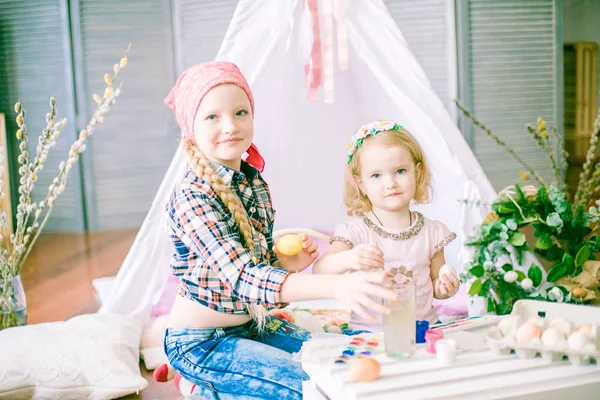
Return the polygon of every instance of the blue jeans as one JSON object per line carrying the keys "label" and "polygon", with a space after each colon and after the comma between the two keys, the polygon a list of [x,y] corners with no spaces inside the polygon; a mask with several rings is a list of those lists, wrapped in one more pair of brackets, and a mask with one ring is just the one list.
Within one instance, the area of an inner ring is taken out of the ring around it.
{"label": "blue jeans", "polygon": [[171,365],[183,377],[196,385],[193,394],[194,398],[210,400],[225,399],[253,400],[258,399],[302,399],[302,381],[310,379],[299,363],[293,360],[291,353],[300,351],[303,340],[277,331],[258,334],[251,321],[243,325],[226,328],[210,328],[204,329],[182,328],[167,329],[164,342],[165,352]]}

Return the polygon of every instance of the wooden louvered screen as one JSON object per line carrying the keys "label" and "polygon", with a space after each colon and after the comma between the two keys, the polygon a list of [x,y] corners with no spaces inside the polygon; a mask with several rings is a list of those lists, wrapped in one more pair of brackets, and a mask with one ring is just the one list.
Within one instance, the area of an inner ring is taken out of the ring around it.
{"label": "wooden louvered screen", "polygon": [[[462,18],[466,18],[467,35],[468,85],[462,89],[469,92],[471,101],[467,106],[472,109],[474,115],[508,143],[511,147],[550,183],[554,178],[544,151],[540,150],[524,128],[527,123],[535,123],[538,116],[544,118],[550,126],[561,121],[562,109],[559,93],[562,89],[558,77],[558,56],[557,31],[557,14],[562,12],[555,0],[538,0],[534,1],[508,0],[497,1],[483,0],[469,0]],[[474,151],[484,170],[497,190],[518,182],[521,166],[481,130],[473,130],[472,143]]]}
{"label": "wooden louvered screen", "polygon": [[[14,133],[17,129],[13,104],[20,99],[26,112],[26,121],[28,128],[28,151],[31,159],[35,156],[38,136],[46,126],[45,114],[50,111],[49,100],[52,96],[56,98],[58,118],[66,117],[70,123],[62,130],[56,145],[50,152],[32,194],[32,201],[43,201],[54,177],[58,175],[58,164],[67,159],[69,149],[76,136],[75,125],[74,91],[72,83],[72,64],[69,37],[69,23],[67,1],[55,0],[1,0],[0,5],[0,24],[1,28],[0,51],[0,111],[6,115],[6,129],[8,133],[9,154],[12,182],[12,196],[13,210],[17,207],[19,196],[18,165],[16,161],[18,155]],[[76,165],[72,170],[66,188],[60,196],[44,229],[46,231],[84,231],[82,196],[80,186],[80,168]]]}
{"label": "wooden louvered screen", "polygon": [[90,147],[84,156],[86,169],[86,204],[90,231],[139,226],[144,219],[164,175],[173,157],[178,141],[177,136],[173,134],[174,121],[171,111],[163,102],[174,82],[171,27],[171,5],[169,0],[107,1],[79,0],[77,16],[81,31],[82,77],[78,92],[82,96],[85,115],[81,122],[87,121],[95,107],[91,94],[104,90],[103,74],[111,71],[113,63],[118,61],[130,42],[132,46],[129,62],[120,77],[123,83],[122,95],[90,140]]}
{"label": "wooden louvered screen", "polygon": [[179,73],[189,66],[202,62],[212,60],[216,57],[237,5],[238,0],[214,0],[198,2],[197,0],[175,0],[174,15],[175,23],[178,28],[175,43],[178,62],[177,68]]}
{"label": "wooden louvered screen", "polygon": [[392,17],[398,26],[413,53],[424,70],[434,89],[448,109],[454,109],[453,101],[456,96],[456,80],[455,75],[456,67],[454,24],[454,9],[449,1],[445,0],[385,0],[386,5]]}

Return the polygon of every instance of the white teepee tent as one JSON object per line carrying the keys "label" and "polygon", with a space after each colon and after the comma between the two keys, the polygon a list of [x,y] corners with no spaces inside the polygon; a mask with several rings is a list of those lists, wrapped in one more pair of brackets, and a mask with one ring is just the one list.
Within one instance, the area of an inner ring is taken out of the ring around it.
{"label": "white teepee tent", "polygon": [[[471,150],[442,104],[381,0],[357,1],[323,0],[316,21],[307,6],[317,1],[282,0],[272,1],[241,0],[239,4],[217,58],[236,63],[248,79],[256,100],[255,141],[267,162],[265,176],[270,185],[277,214],[276,228],[309,228],[329,232],[345,217],[342,202],[342,181],[349,138],[360,125],[375,119],[390,119],[404,126],[415,135],[425,150],[434,180],[435,199],[430,204],[415,207],[432,219],[442,220],[459,236],[457,241],[447,248],[447,261],[459,269],[468,256],[462,243],[487,212],[471,204],[479,200],[489,204],[495,197],[495,192]],[[101,310],[148,318],[153,302],[158,299],[170,273],[171,242],[167,236],[164,207],[175,182],[180,178],[185,168],[183,154],[178,150],[160,187],[150,210]],[[305,68],[307,62],[316,72],[318,59],[310,56],[315,39],[322,41],[324,89],[318,89],[327,97],[333,96],[333,101],[308,101]],[[321,39],[312,33],[315,21],[321,24]],[[339,56],[344,72],[336,60],[330,65],[331,55]],[[337,29],[338,35],[330,35],[333,27]]]}

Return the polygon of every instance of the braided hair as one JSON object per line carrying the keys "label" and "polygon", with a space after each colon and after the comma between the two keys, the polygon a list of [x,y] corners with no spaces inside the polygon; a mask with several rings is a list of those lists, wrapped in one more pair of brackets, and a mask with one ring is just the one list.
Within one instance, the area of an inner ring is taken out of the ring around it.
{"label": "braided hair", "polygon": [[[206,182],[214,191],[232,215],[239,229],[243,245],[255,255],[255,244],[250,223],[246,212],[238,196],[232,192],[230,187],[224,182],[211,165],[209,160],[193,141],[187,138],[182,138],[182,145],[188,160],[188,164],[190,168],[198,178]],[[255,321],[259,331],[264,329],[268,313],[264,306],[247,304],[246,308],[248,312]]]}

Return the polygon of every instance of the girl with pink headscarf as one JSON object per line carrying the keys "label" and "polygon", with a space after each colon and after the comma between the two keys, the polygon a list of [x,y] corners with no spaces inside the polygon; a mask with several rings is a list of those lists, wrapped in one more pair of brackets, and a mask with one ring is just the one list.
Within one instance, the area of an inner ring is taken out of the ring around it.
{"label": "girl with pink headscarf", "polygon": [[166,207],[169,232],[175,249],[171,265],[173,273],[180,278],[180,289],[173,306],[165,339],[165,350],[171,365],[182,377],[193,384],[193,394],[205,399],[301,399],[301,382],[309,378],[290,354],[298,351],[307,336],[280,333],[267,313],[267,309],[285,306],[287,302],[334,297],[345,302],[356,312],[368,317],[364,307],[380,312],[389,312],[379,303],[372,300],[370,296],[393,299],[394,293],[381,287],[384,277],[384,272],[362,272],[349,275],[317,275],[291,273],[304,270],[317,258],[316,245],[307,237],[303,237],[303,252],[280,263],[273,245],[272,232],[275,214],[267,184],[261,176],[265,163],[253,142],[254,132],[254,102],[250,88],[237,66],[227,62],[210,62],[193,66],[184,72],[165,101],[175,114],[182,133],[182,147],[187,157],[189,168],[177,184]]}

